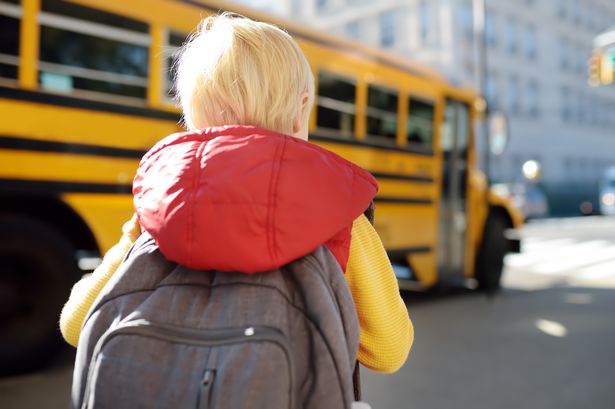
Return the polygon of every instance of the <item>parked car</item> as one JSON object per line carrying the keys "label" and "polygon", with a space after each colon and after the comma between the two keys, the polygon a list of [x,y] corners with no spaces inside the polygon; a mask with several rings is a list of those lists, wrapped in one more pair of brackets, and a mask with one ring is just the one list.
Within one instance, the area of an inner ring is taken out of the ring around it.
{"label": "parked car", "polygon": [[599,194],[599,203],[600,213],[603,215],[615,215],[615,165],[606,169],[603,178],[601,182]]}
{"label": "parked car", "polygon": [[511,199],[514,204],[523,214],[526,220],[530,219],[547,217],[549,214],[549,208],[547,196],[541,188],[534,183],[500,183],[492,185],[492,191],[497,194]]}

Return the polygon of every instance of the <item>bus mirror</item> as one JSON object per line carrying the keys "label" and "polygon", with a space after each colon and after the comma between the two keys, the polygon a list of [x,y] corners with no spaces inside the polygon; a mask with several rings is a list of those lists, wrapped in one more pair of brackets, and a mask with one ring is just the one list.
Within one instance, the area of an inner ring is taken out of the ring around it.
{"label": "bus mirror", "polygon": [[492,155],[497,156],[502,154],[506,149],[509,139],[509,127],[507,118],[503,112],[495,112],[489,115],[489,146]]}

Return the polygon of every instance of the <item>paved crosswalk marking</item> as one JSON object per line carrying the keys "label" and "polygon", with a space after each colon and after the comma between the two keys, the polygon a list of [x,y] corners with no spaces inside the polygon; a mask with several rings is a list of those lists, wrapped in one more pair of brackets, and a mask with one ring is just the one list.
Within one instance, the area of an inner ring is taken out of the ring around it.
{"label": "paved crosswalk marking", "polygon": [[518,254],[511,254],[506,256],[505,263],[508,273],[513,275],[515,271],[544,275],[561,276],[575,281],[602,280],[615,280],[615,240],[597,240],[581,241],[570,238],[550,238],[538,237],[529,237],[522,241],[522,252]]}

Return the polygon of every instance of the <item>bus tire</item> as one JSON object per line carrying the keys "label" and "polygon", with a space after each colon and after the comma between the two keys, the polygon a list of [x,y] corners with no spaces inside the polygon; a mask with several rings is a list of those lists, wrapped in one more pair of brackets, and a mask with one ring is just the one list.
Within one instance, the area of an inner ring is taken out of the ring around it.
{"label": "bus tire", "polygon": [[505,231],[508,227],[506,221],[501,217],[492,213],[488,218],[485,227],[482,244],[477,257],[476,275],[476,279],[478,283],[478,289],[488,294],[493,294],[499,290],[504,263],[503,262],[507,249],[507,244],[504,235]]}
{"label": "bus tire", "polygon": [[79,274],[73,247],[67,239],[51,226],[41,221],[19,215],[3,214],[0,219],[0,375],[5,375],[25,372],[39,367],[54,356],[61,342],[58,326],[59,316],[62,306],[67,299],[72,285]]}

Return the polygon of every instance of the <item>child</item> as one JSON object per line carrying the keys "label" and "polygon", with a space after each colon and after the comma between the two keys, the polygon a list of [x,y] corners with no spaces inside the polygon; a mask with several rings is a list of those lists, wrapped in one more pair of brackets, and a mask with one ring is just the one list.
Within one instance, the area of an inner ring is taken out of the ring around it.
{"label": "child", "polygon": [[62,312],[60,325],[63,336],[73,346],[77,345],[83,320],[95,300],[143,229],[153,237],[166,258],[191,268],[256,273],[281,266],[309,253],[322,244],[326,244],[342,267],[357,309],[360,326],[360,346],[357,359],[366,367],[382,372],[395,372],[405,362],[413,340],[413,329],[390,264],[377,234],[363,213],[375,195],[376,185],[371,175],[334,154],[307,142],[309,117],[314,98],[314,83],[309,64],[298,46],[287,33],[271,25],[228,14],[205,18],[197,32],[183,48],[179,63],[176,85],[186,127],[193,133],[173,135],[158,143],[142,160],[134,184],[136,214],[124,225],[122,239],[106,255],[94,273],[76,284]]}

